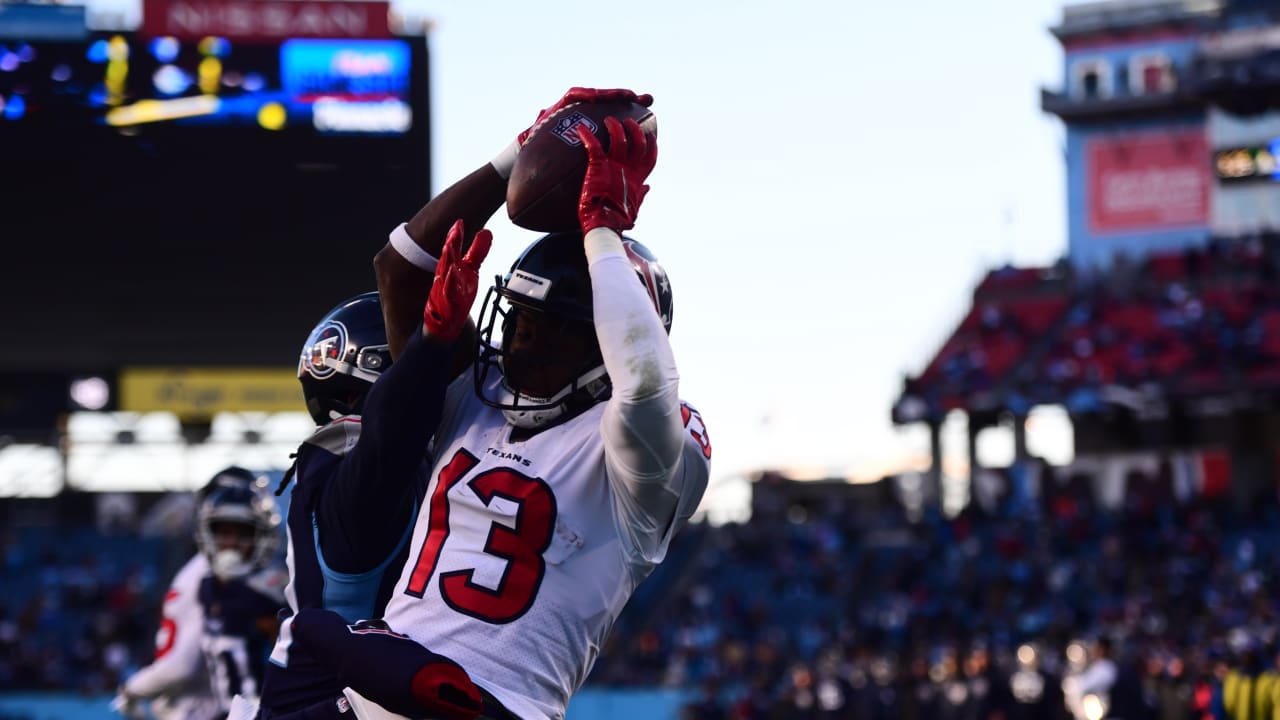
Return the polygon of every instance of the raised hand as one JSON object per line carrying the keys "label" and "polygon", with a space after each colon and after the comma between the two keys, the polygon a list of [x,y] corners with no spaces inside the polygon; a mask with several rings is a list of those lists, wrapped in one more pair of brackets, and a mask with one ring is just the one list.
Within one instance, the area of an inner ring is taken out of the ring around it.
{"label": "raised hand", "polygon": [[436,269],[435,276],[424,311],[424,328],[432,337],[448,342],[456,339],[466,324],[477,293],[479,269],[491,246],[492,234],[487,228],[477,231],[466,254],[462,255],[463,238],[465,233],[463,220],[459,219],[450,228]]}
{"label": "raised hand", "polygon": [[595,228],[606,227],[619,233],[634,227],[639,208],[650,187],[644,183],[656,164],[657,154],[656,137],[646,136],[639,124],[631,118],[622,123],[612,116],[604,120],[610,137],[610,148],[606,152],[596,137],[587,128],[579,127],[579,136],[588,155],[588,165],[579,202],[579,220],[584,234]]}
{"label": "raised hand", "polygon": [[580,87],[572,87],[556,103],[540,111],[534,123],[518,134],[515,140],[490,162],[495,170],[504,178],[509,178],[516,156],[533,132],[548,118],[568,106],[580,103],[601,102],[633,102],[649,107],[654,100],[651,94],[638,94],[628,89],[600,89]]}
{"label": "raised hand", "polygon": [[517,141],[522,147],[527,140],[529,136],[550,116],[570,105],[581,103],[602,102],[634,102],[647,107],[651,105],[654,100],[650,94],[637,95],[634,91],[627,89],[599,89],[579,87],[573,87],[554,104],[540,112],[534,124],[517,136]]}

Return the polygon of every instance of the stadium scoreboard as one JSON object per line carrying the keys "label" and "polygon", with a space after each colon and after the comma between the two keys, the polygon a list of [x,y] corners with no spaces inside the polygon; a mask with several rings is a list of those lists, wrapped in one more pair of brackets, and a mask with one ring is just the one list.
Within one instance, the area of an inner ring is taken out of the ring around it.
{"label": "stadium scoreboard", "polygon": [[[94,374],[114,380],[126,367],[291,368],[312,324],[340,300],[375,287],[371,260],[395,224],[408,218],[430,195],[429,59],[426,36],[396,36],[386,31],[386,3],[186,3],[164,16],[178,24],[170,35],[152,13],[137,32],[53,32],[36,22],[10,26],[36,29],[27,37],[0,35],[0,236],[4,238],[0,278],[7,314],[8,349],[0,353],[0,434],[20,416],[44,423],[46,404],[65,404],[66,390],[29,397],[34,388],[65,388],[64,380]],[[325,14],[274,19],[268,33],[215,34],[242,21],[244,7]],[[334,37],[355,19],[376,17],[381,8],[381,26],[362,20],[363,37]]]}

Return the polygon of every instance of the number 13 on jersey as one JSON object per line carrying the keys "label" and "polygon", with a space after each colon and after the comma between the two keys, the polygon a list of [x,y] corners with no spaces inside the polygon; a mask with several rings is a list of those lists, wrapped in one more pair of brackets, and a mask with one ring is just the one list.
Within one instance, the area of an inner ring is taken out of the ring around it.
{"label": "number 13 on jersey", "polygon": [[[495,522],[490,523],[483,551],[506,564],[500,580],[493,589],[474,582],[475,568],[439,573],[439,590],[443,601],[456,611],[493,624],[503,624],[519,619],[532,605],[545,574],[543,554],[553,538],[556,514],[555,498],[548,485],[539,478],[526,476],[510,468],[495,468],[478,473],[465,484],[486,507],[499,496],[516,506],[513,526]],[[480,463],[479,459],[461,448],[442,469],[429,502],[428,533],[404,592],[409,595],[423,598],[450,534],[450,492]]]}

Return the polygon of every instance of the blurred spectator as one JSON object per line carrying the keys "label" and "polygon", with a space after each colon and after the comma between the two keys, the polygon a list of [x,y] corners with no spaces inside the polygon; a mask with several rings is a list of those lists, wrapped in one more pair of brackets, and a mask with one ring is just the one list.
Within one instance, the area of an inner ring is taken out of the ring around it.
{"label": "blurred spectator", "polygon": [[1268,667],[1268,662],[1258,641],[1248,630],[1237,629],[1232,640],[1236,656],[1235,667],[1228,672],[1222,683],[1221,699],[1227,720],[1273,720],[1280,712],[1280,687],[1275,666]]}
{"label": "blurred spectator", "polygon": [[1195,701],[1195,687],[1185,670],[1185,664],[1181,658],[1176,656],[1170,657],[1166,654],[1159,659],[1163,662],[1161,667],[1162,673],[1156,681],[1156,690],[1158,711],[1157,716],[1162,720],[1197,720],[1202,716],[1196,712]]}
{"label": "blurred spectator", "polygon": [[1059,684],[1056,679],[1042,668],[1038,651],[1033,645],[1025,644],[1018,648],[1016,658],[1016,669],[1010,676],[1008,686],[1009,691],[1008,720],[1066,720],[1066,705]]}
{"label": "blurred spectator", "polygon": [[1157,714],[1159,706],[1155,683],[1160,673],[1158,659],[1153,665],[1148,658],[1137,654],[1122,658],[1116,665],[1116,678],[1109,694],[1110,698],[1105,717],[1120,720],[1158,720]]}
{"label": "blurred spectator", "polygon": [[683,707],[681,716],[682,720],[726,720],[727,714],[719,696],[719,685],[715,680],[709,679],[702,682],[701,694],[698,700]]}

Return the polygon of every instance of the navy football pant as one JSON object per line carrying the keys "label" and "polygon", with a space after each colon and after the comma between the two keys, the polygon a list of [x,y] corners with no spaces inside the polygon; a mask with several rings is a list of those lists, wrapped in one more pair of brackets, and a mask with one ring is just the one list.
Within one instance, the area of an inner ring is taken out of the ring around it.
{"label": "navy football pant", "polygon": [[[302,609],[292,619],[293,639],[313,656],[330,662],[342,685],[351,688],[390,711],[413,718],[429,717],[444,720],[473,720],[481,715],[485,702],[480,690],[461,667],[446,657],[433,653],[406,636],[393,632],[381,621],[364,621],[350,626],[341,616],[330,611],[317,609]],[[314,715],[299,715],[295,720],[326,720],[340,717],[336,702],[328,701],[298,712],[316,711]]]}

